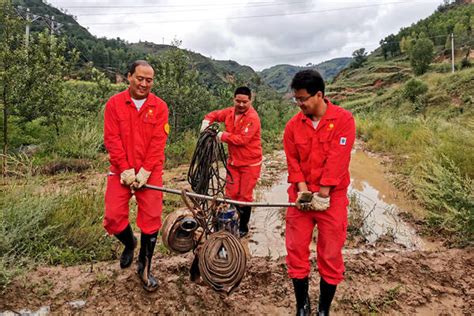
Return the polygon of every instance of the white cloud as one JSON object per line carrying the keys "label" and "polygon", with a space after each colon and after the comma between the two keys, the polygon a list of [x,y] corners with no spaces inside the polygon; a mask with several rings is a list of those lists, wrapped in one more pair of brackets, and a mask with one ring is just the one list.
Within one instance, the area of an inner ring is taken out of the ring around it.
{"label": "white cloud", "polygon": [[287,63],[303,65],[309,62],[316,63],[336,57],[349,56],[357,48],[364,47],[370,51],[376,48],[380,39],[431,14],[442,1],[370,0],[351,1],[307,0],[257,0],[247,1],[231,0],[192,2],[166,0],[158,1],[147,0],[95,1],[90,0],[74,2],[69,0],[49,0],[56,7],[67,8],[69,13],[78,16],[78,22],[85,27],[89,27],[90,32],[98,37],[121,38],[131,42],[142,40],[152,41],[156,43],[170,43],[173,38],[183,39],[183,47],[217,59],[231,59],[259,70],[276,64]]}

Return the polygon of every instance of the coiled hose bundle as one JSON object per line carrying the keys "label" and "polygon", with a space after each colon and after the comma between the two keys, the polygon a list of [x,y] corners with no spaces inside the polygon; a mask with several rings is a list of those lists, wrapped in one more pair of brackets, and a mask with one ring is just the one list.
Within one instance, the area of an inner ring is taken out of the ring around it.
{"label": "coiled hose bundle", "polygon": [[198,264],[200,274],[204,282],[213,288],[218,291],[223,291],[229,294],[239,285],[246,271],[246,255],[243,247],[239,240],[233,235],[226,231],[220,231],[211,235],[200,248],[197,254],[199,260]]}

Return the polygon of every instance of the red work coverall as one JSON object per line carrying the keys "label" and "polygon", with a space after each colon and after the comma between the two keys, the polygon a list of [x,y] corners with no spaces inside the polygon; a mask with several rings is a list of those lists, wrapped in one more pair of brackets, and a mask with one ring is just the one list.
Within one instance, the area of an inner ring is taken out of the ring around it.
{"label": "red work coverall", "polygon": [[226,195],[230,198],[234,200],[249,202],[253,201],[253,192],[260,174],[262,158],[261,133],[261,126],[258,114],[252,106],[235,121],[235,107],[230,107],[225,109],[214,111],[206,115],[205,119],[211,123],[215,121],[225,123],[226,130],[223,134],[221,140],[228,144],[228,150],[229,154],[228,165],[229,172],[232,176],[227,175],[226,190]]}
{"label": "red work coverall", "polygon": [[[162,185],[163,164],[165,159],[164,152],[167,136],[169,132],[168,117],[168,108],[165,102],[153,94],[149,94],[146,101],[138,111],[130,96],[129,89],[111,97],[105,106],[104,125],[104,143],[109,154],[110,168],[105,196],[105,215],[103,224],[108,233],[117,234],[124,230],[129,223],[129,199],[133,196],[129,187],[120,184],[120,174],[125,170],[134,168],[137,173],[141,167],[152,172],[147,183],[158,186]],[[159,230],[161,226],[162,202],[162,192],[146,189],[139,189],[135,194],[138,206],[137,225],[144,234],[151,234]]]}
{"label": "red work coverall", "polygon": [[291,185],[288,190],[289,202],[295,202],[297,195],[297,182],[305,182],[311,192],[318,192],[321,186],[331,186],[330,197],[330,207],[325,211],[301,211],[294,207],[289,207],[286,216],[286,246],[288,254],[286,259],[290,278],[305,278],[310,274],[309,251],[314,225],[318,226],[317,251],[317,261],[319,273],[327,283],[336,285],[343,280],[344,266],[342,255],[342,248],[346,239],[347,221],[347,207],[349,203],[347,196],[347,189],[350,183],[349,166],[351,151],[355,138],[355,124],[351,113],[325,100],[327,104],[327,110],[316,129],[312,126],[312,121],[301,112],[297,114],[287,123],[284,134],[284,147],[287,159],[288,169],[288,181]]}

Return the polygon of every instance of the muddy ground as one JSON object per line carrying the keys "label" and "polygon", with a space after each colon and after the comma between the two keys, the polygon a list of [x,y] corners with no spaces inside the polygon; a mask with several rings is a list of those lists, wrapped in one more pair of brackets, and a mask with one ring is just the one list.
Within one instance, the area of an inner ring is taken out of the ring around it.
{"label": "muddy ground", "polygon": [[[282,214],[280,210],[256,210],[251,221],[251,234],[244,242],[249,248],[252,255],[249,259],[247,272],[240,286],[230,295],[218,293],[203,284],[191,282],[188,276],[188,269],[193,255],[164,255],[158,252],[155,256],[154,272],[160,283],[159,291],[150,294],[143,290],[133,267],[121,271],[117,262],[106,262],[70,267],[41,267],[16,279],[0,299],[0,312],[20,313],[27,311],[58,314],[253,314],[289,315],[294,313],[294,299],[291,281],[286,274],[283,244],[284,222],[278,222]],[[447,249],[434,239],[421,238],[425,247],[418,244],[408,245],[392,231],[390,235],[384,232],[373,242],[351,242],[345,251],[346,279],[338,288],[331,315],[373,314],[394,315],[471,315],[474,311],[474,255],[471,249]],[[267,158],[260,187],[267,187],[284,177],[284,157],[280,152]],[[186,168],[179,168],[166,174],[167,186],[183,187]],[[313,309],[317,301],[319,279],[313,253],[312,257],[313,269],[310,288]],[[273,192],[282,203],[286,199],[281,188]],[[272,189],[260,189],[258,196],[267,198]]]}

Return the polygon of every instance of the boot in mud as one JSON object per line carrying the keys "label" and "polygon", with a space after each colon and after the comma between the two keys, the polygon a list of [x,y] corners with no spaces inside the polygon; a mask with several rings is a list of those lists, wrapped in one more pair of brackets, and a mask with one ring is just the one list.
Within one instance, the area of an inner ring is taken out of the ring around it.
{"label": "boot in mud", "polygon": [[239,208],[240,216],[239,233],[241,238],[246,236],[247,235],[249,231],[248,224],[250,219],[251,213],[251,207],[249,206],[242,206],[240,207]]}
{"label": "boot in mud", "polygon": [[123,269],[129,267],[133,261],[134,251],[137,245],[137,240],[133,233],[132,229],[130,225],[128,225],[123,231],[118,234],[115,235],[125,246],[120,258],[120,267]]}
{"label": "boot in mud", "polygon": [[318,311],[317,315],[320,316],[329,316],[329,312],[331,304],[335,294],[337,286],[328,283],[322,278],[321,277],[320,284],[320,297]]}
{"label": "boot in mud", "polygon": [[141,246],[138,259],[138,265],[137,272],[143,284],[143,287],[146,291],[151,292],[158,290],[158,283],[155,277],[151,273],[151,265],[153,254],[157,239],[157,233],[151,234],[147,234],[141,233]]}
{"label": "boot in mud", "polygon": [[309,295],[308,293],[309,283],[308,277],[302,279],[292,279],[293,283],[296,300],[296,316],[306,316],[311,314]]}

